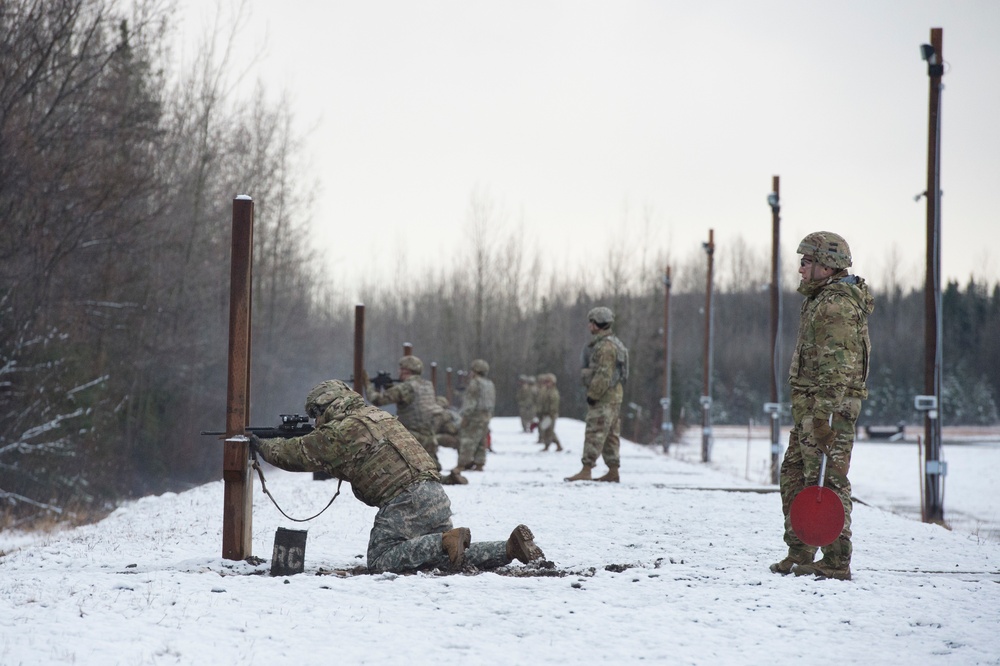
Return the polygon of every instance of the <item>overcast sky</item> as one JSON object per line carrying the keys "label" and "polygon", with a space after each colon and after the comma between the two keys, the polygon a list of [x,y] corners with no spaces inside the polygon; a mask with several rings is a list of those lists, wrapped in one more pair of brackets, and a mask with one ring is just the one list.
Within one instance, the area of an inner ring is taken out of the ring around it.
{"label": "overcast sky", "polygon": [[[256,75],[275,93],[286,91],[309,148],[321,194],[314,211],[336,275],[376,259],[390,263],[402,257],[413,270],[456,255],[468,247],[468,208],[475,191],[487,196],[506,212],[507,232],[523,227],[527,246],[545,252],[547,269],[601,264],[615,234],[626,234],[626,246],[662,252],[676,264],[692,254],[713,228],[720,258],[738,237],[763,250],[770,249],[771,215],[766,199],[774,175],[780,176],[785,280],[796,279],[791,256],[803,235],[822,228],[844,234],[854,251],[856,272],[880,288],[894,266],[897,279],[922,284],[925,258],[926,204],[913,198],[926,188],[929,80],[919,49],[935,26],[944,29],[945,90],[942,96],[943,274],[946,279],[1000,278],[1000,121],[1000,3],[995,0],[844,0],[831,4],[793,0],[554,2],[543,0],[467,1],[252,0],[252,14],[241,43],[261,53]],[[179,18],[194,31],[207,9],[189,0]]]}

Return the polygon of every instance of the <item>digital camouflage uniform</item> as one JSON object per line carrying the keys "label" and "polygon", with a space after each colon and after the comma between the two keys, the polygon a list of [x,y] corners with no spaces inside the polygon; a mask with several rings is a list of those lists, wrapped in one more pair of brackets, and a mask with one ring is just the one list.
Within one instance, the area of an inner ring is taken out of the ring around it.
{"label": "digital camouflage uniform", "polygon": [[516,396],[522,428],[523,432],[530,432],[532,423],[536,416],[536,401],[539,390],[534,377],[526,376],[522,375],[519,379],[518,389]]}
{"label": "digital camouflage uniform", "polygon": [[623,397],[623,384],[628,375],[628,352],[624,345],[609,329],[597,331],[583,352],[581,378],[585,387],[588,406],[582,462],[585,467],[594,467],[599,456],[608,467],[617,469],[620,465],[620,410]]}
{"label": "digital camouflage uniform", "polygon": [[411,375],[404,381],[396,383],[379,392],[370,382],[367,391],[368,400],[375,406],[391,404],[397,405],[397,418],[417,440],[434,460],[439,471],[441,468],[437,453],[438,445],[434,425],[442,409],[437,403],[434,388],[431,382],[419,376]]}
{"label": "digital camouflage uniform", "polygon": [[538,376],[539,385],[537,401],[537,411],[540,442],[544,445],[544,450],[548,450],[551,444],[555,443],[557,450],[562,451],[561,444],[555,432],[555,426],[559,413],[560,394],[556,385],[556,379],[555,375],[549,373]]}
{"label": "digital camouflage uniform", "polygon": [[[457,466],[459,470],[468,468],[472,465],[481,470],[486,465],[486,440],[489,430],[489,425],[495,406],[495,388],[493,382],[486,377],[488,366],[483,362],[481,367],[476,360],[472,365],[472,372],[464,393],[461,413],[459,454]],[[483,372],[476,370],[484,368]]]}
{"label": "digital camouflage uniform", "polygon": [[[401,573],[417,570],[448,569],[450,562],[442,542],[442,534],[452,529],[450,500],[441,485],[433,460],[396,418],[387,412],[365,403],[362,397],[337,380],[331,380],[316,387],[332,386],[339,396],[324,409],[320,402],[316,429],[303,437],[264,439],[251,437],[252,444],[262,458],[272,465],[293,472],[323,472],[349,483],[355,496],[367,505],[378,508],[369,540],[367,560],[370,573],[392,572]],[[465,552],[464,562],[479,569],[490,569],[510,563],[508,541],[472,543]],[[314,413],[316,404],[307,399],[306,412]]]}
{"label": "digital camouflage uniform", "polygon": [[[832,420],[833,442],[826,451],[828,458],[824,485],[834,491],[842,500],[845,511],[844,529],[838,539],[824,548],[821,564],[843,572],[848,579],[852,553],[851,532],[851,486],[848,477],[857,421],[863,399],[867,397],[866,385],[871,351],[867,321],[874,308],[873,298],[864,280],[841,269],[826,280],[815,282],[802,281],[798,289],[805,297],[801,309],[798,335],[790,370],[791,401],[793,424],[788,446],[780,470],[780,488],[784,518],[784,539],[789,548],[786,561],[808,564],[813,562],[816,548],[802,543],[792,529],[789,513],[794,498],[804,487],[818,484],[822,452],[814,442],[813,431]],[[827,232],[806,237],[835,238],[847,254],[839,263],[850,266],[849,252],[843,239]]]}

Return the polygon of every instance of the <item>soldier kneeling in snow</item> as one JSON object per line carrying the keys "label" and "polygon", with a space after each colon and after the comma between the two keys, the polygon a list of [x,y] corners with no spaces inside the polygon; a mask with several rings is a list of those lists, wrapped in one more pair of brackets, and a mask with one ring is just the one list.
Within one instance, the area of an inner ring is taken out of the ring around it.
{"label": "soldier kneeling in snow", "polygon": [[392,572],[401,573],[432,568],[460,570],[467,564],[481,570],[501,567],[516,559],[524,563],[545,557],[526,525],[516,526],[507,540],[472,543],[470,530],[464,527],[452,528],[450,501],[441,484],[434,460],[393,415],[366,403],[361,396],[340,380],[328,380],[310,390],[305,405],[306,413],[316,420],[316,429],[303,437],[263,439],[250,435],[251,445],[264,460],[281,469],[299,472],[324,472],[351,484],[355,496],[366,504],[378,508],[367,550],[368,569],[373,573]]}

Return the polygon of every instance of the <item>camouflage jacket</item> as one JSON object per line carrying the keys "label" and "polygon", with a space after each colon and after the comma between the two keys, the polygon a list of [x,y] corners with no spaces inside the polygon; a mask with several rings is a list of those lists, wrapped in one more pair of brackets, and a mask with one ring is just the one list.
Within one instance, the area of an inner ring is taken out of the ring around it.
{"label": "camouflage jacket", "polygon": [[822,416],[832,413],[845,397],[866,398],[871,349],[868,328],[868,318],[874,308],[874,301],[864,279],[841,272],[818,284],[802,282],[798,290],[806,296],[801,308],[798,337],[792,358],[789,381],[793,391],[799,391],[815,397],[815,413]]}
{"label": "camouflage jacket", "polygon": [[377,391],[373,385],[369,383],[367,395],[370,402],[376,406],[391,404],[397,404],[397,419],[411,432],[428,435],[434,431],[435,416],[443,409],[437,404],[434,388],[430,381],[417,376],[410,376],[404,381],[395,383],[384,391]]}
{"label": "camouflage jacket", "polygon": [[589,402],[620,402],[622,398],[623,386],[628,377],[629,369],[628,351],[624,344],[609,330],[597,332],[583,351],[582,358],[581,380],[587,389],[586,395]]}
{"label": "camouflage jacket", "polygon": [[537,403],[537,413],[539,417],[549,416],[553,419],[558,418],[559,411],[560,395],[557,387],[553,386],[545,386],[539,389]]}
{"label": "camouflage jacket", "polygon": [[462,417],[474,415],[484,415],[488,418],[492,418],[495,406],[495,387],[493,382],[487,378],[474,374],[469,381],[463,396],[461,412]]}
{"label": "camouflage jacket", "polygon": [[534,406],[536,401],[539,390],[536,386],[529,384],[523,384],[518,387],[516,398],[517,403],[520,408],[530,408]]}
{"label": "camouflage jacket", "polygon": [[394,416],[376,407],[366,404],[358,397],[339,409],[330,407],[321,419],[323,424],[303,437],[285,439],[279,438],[259,440],[259,454],[269,463],[285,470],[297,472],[323,471],[339,479],[349,482],[356,497],[369,506],[382,507],[412,483],[428,480],[439,480],[435,461]]}

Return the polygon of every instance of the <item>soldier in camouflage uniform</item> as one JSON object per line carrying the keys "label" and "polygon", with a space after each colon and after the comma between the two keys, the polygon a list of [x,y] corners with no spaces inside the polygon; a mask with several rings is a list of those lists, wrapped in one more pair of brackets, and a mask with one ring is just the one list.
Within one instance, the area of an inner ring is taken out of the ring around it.
{"label": "soldier in camouflage uniform", "polygon": [[430,381],[422,378],[423,364],[418,357],[411,355],[400,358],[399,365],[400,381],[379,392],[365,374],[367,385],[366,389],[368,400],[374,405],[380,407],[389,404],[397,404],[397,418],[417,440],[434,460],[440,472],[441,468],[437,453],[438,444],[434,427],[434,421],[442,410],[437,402],[434,388]]}
{"label": "soldier in camouflage uniform", "polygon": [[549,373],[538,375],[537,415],[539,419],[538,425],[540,441],[544,446],[543,450],[547,451],[553,442],[556,446],[558,451],[562,452],[563,448],[555,432],[555,425],[558,418],[560,395],[556,383],[556,375]]}
{"label": "soldier in camouflage uniform", "polygon": [[524,563],[544,557],[529,528],[518,524],[506,541],[472,543],[469,528],[453,528],[449,499],[440,483],[434,461],[397,419],[387,412],[365,403],[364,399],[339,380],[328,380],[311,390],[305,402],[306,413],[317,420],[315,430],[303,437],[263,439],[250,435],[250,444],[260,457],[275,466],[293,472],[325,472],[338,479],[349,482],[356,497],[367,505],[378,508],[368,545],[367,562],[370,573],[394,572],[398,573],[437,569],[457,571],[467,567],[483,570],[505,565],[516,559]]}
{"label": "soldier in camouflage uniform", "polygon": [[583,351],[581,377],[586,393],[588,406],[581,471],[565,480],[569,481],[592,480],[592,470],[596,463],[598,456],[602,456],[609,469],[607,473],[595,480],[607,482],[619,482],[620,453],[620,409],[623,397],[623,387],[629,372],[628,352],[623,343],[614,335],[611,327],[614,321],[614,313],[608,307],[597,307],[588,312],[588,325],[593,338]]}
{"label": "soldier in camouflage uniform", "polygon": [[524,375],[520,375],[518,382],[518,387],[516,397],[523,432],[527,433],[532,431],[532,424],[536,416],[536,402],[538,391],[535,377]]}
{"label": "soldier in camouflage uniform", "polygon": [[459,446],[459,429],[461,418],[457,411],[449,406],[446,396],[437,396],[437,404],[442,408],[440,413],[435,416],[434,423],[435,432],[439,446],[458,450]]}
{"label": "soldier in camouflage uniform", "polygon": [[[799,292],[806,296],[801,308],[799,331],[790,371],[793,426],[780,471],[780,487],[784,520],[784,539],[788,547],[787,557],[769,567],[772,572],[849,580],[852,551],[851,536],[851,486],[848,476],[857,420],[863,399],[867,397],[866,381],[868,375],[871,350],[867,323],[874,306],[873,299],[863,278],[848,274],[852,261],[849,246],[843,238],[831,232],[815,232],[804,238],[796,251],[801,255]],[[814,562],[816,548],[800,541],[792,529],[789,514],[794,497],[806,486],[817,484],[824,452],[828,458],[824,485],[834,491],[842,500],[845,511],[844,529],[837,540],[823,548],[823,559]]]}
{"label": "soldier in camouflage uniform", "polygon": [[456,469],[460,471],[464,470],[483,471],[486,459],[486,442],[489,432],[489,423],[493,415],[495,404],[495,388],[493,382],[487,378],[489,366],[485,360],[477,359],[470,364],[471,373],[464,392],[461,412],[459,455]]}

